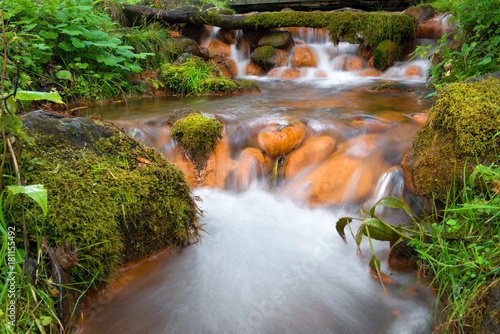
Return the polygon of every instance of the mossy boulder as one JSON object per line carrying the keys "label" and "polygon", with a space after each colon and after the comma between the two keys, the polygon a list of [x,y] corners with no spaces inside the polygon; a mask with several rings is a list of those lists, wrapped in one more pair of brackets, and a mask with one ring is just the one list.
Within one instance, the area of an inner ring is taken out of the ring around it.
{"label": "mossy boulder", "polygon": [[474,297],[471,305],[463,318],[464,329],[464,333],[477,334],[477,333],[486,334],[500,333],[500,279],[496,279],[496,280],[479,288]]}
{"label": "mossy boulder", "polygon": [[394,62],[398,60],[401,52],[401,48],[399,44],[389,40],[386,40],[377,45],[374,52],[374,67],[379,70],[383,71],[394,64]]}
{"label": "mossy boulder", "polygon": [[448,192],[459,191],[468,179],[471,172],[478,163],[489,165],[497,159],[500,146],[500,136],[496,135],[500,132],[500,79],[490,78],[472,83],[454,83],[442,90],[433,106],[429,111],[429,117],[425,125],[418,133],[413,142],[409,158],[409,168],[417,194],[429,198],[434,197],[442,201],[446,200]]}
{"label": "mossy boulder", "polygon": [[368,90],[372,92],[391,93],[413,92],[414,92],[414,89],[407,85],[402,83],[392,81],[388,81],[383,83],[370,86]]}
{"label": "mossy boulder", "polygon": [[178,120],[173,124],[171,131],[171,137],[181,145],[197,169],[200,170],[204,169],[205,165],[210,153],[214,148],[218,140],[222,139],[222,134],[223,124],[213,116],[205,113],[189,113],[189,114]]}
{"label": "mossy boulder", "polygon": [[287,53],[280,49],[275,48],[269,45],[259,47],[252,52],[250,56],[251,60],[256,64],[262,67],[266,71],[268,71],[274,67],[285,66],[288,61]]}
{"label": "mossy boulder", "polygon": [[[164,247],[180,247],[198,239],[199,210],[181,171],[169,162],[156,150],[144,146],[110,124],[86,118],[67,118],[37,110],[22,117],[27,133],[34,138],[34,143],[25,147],[21,164],[21,173],[28,184],[43,184],[48,191],[49,215],[44,221],[39,209],[34,206],[29,208],[32,214],[28,215],[28,237],[33,240],[43,231],[51,245],[57,246],[64,243],[75,245],[78,249],[80,266],[69,269],[74,282],[106,283],[121,264],[142,259]],[[19,210],[19,202],[13,211]]]}
{"label": "mossy boulder", "polygon": [[286,50],[294,45],[294,41],[292,35],[289,31],[273,31],[266,35],[261,38],[258,42],[258,47],[260,47],[268,45],[278,49]]}

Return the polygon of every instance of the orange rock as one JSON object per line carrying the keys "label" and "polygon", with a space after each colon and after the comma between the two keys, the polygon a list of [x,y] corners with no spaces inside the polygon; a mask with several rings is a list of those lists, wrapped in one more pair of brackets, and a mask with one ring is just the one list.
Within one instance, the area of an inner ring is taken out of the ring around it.
{"label": "orange rock", "polygon": [[221,71],[225,78],[230,79],[234,78],[238,73],[238,71],[236,63],[232,58],[215,58],[214,61],[217,68]]}
{"label": "orange rock", "polygon": [[230,46],[227,44],[219,40],[215,39],[206,39],[201,45],[202,47],[206,47],[209,51],[210,57],[220,57],[224,58],[229,57],[230,53]]}
{"label": "orange rock", "polygon": [[307,175],[293,183],[284,189],[284,193],[290,194],[297,199],[306,201],[312,206],[323,206],[345,202],[352,203],[360,203],[367,199],[371,194],[381,175],[390,167],[385,161],[382,156],[371,156],[368,162],[365,157],[376,148],[374,140],[377,136],[373,134],[360,136],[342,144],[341,148],[337,151],[327,160],[321,163],[316,167]]}
{"label": "orange rock", "polygon": [[446,24],[444,24],[440,21],[436,20],[429,20],[418,23],[416,33],[416,38],[421,39],[425,38],[428,39],[439,39],[446,34],[454,31],[454,27]]}
{"label": "orange rock", "polygon": [[282,70],[283,69],[273,69],[267,73],[267,76],[277,78],[281,78]]}
{"label": "orange rock", "polygon": [[288,69],[284,69],[281,75],[282,78],[285,79],[296,79],[301,77],[306,74],[302,71],[296,69],[286,68]]}
{"label": "orange rock", "polygon": [[154,147],[161,151],[163,151],[162,149],[168,144],[171,142],[171,137],[170,135],[171,127],[162,127],[158,132],[155,139],[154,143]]}
{"label": "orange rock", "polygon": [[370,76],[379,76],[383,74],[384,73],[380,71],[372,68],[373,69],[367,69],[357,75],[365,77]]}
{"label": "orange rock", "polygon": [[225,137],[217,143],[214,149],[210,154],[204,170],[198,171],[192,162],[187,158],[183,148],[178,146],[167,156],[170,162],[176,165],[184,172],[187,182],[194,187],[198,187],[203,186],[224,189],[229,173],[235,169],[235,163],[230,157],[230,147],[227,138]]}
{"label": "orange rock", "polygon": [[292,178],[307,167],[315,164],[324,160],[333,153],[337,146],[336,140],[329,136],[324,135],[319,137],[314,137],[307,139],[301,147],[293,151],[288,155],[286,156],[284,164],[284,178]]}
{"label": "orange rock", "polygon": [[374,68],[374,63],[375,57],[373,56],[367,61],[367,65],[372,68]]}
{"label": "orange rock", "polygon": [[407,77],[414,76],[421,76],[422,74],[422,72],[419,66],[413,65],[411,65],[407,67],[403,75],[403,76]]}
{"label": "orange rock", "polygon": [[410,164],[411,158],[413,151],[413,144],[412,144],[405,153],[401,165],[403,172],[403,176],[405,184],[405,186],[412,194],[417,195],[417,192],[415,186],[414,180],[413,173],[412,174],[413,169]]}
{"label": "orange rock", "polygon": [[302,122],[293,122],[286,124],[281,124],[277,123],[269,125],[261,132],[258,134],[257,139],[259,146],[269,155],[274,158],[290,152],[295,148],[299,146],[304,138],[306,127]]}
{"label": "orange rock", "polygon": [[183,37],[183,36],[180,32],[176,31],[169,31],[169,33],[170,37],[174,38],[175,37]]}
{"label": "orange rock", "polygon": [[418,124],[425,125],[425,124],[427,121],[429,115],[427,114],[429,113],[417,113],[412,115],[412,119],[418,123]]}
{"label": "orange rock", "polygon": [[235,30],[231,30],[222,28],[218,30],[217,35],[221,41],[227,44],[234,44],[236,40],[236,34]]}
{"label": "orange rock", "polygon": [[301,40],[295,40],[295,44],[298,45],[302,45],[305,43]]}
{"label": "orange rock", "polygon": [[320,70],[316,70],[318,71],[315,71],[314,76],[318,78],[326,78],[327,76],[327,75],[324,71]]}
{"label": "orange rock", "polygon": [[243,150],[240,154],[238,160],[238,164],[236,176],[236,180],[238,189],[247,189],[251,183],[253,179],[260,178],[269,173],[272,168],[273,164],[271,159],[260,150],[256,148],[248,147]]}
{"label": "orange rock", "polygon": [[261,76],[265,74],[265,72],[261,67],[256,64],[252,63],[248,63],[245,68],[245,72],[248,76],[249,75]]}
{"label": "orange rock", "polygon": [[317,65],[317,58],[313,51],[308,47],[304,45],[299,45],[301,46],[296,47],[292,59],[292,66],[295,68],[312,67],[316,67]]}
{"label": "orange rock", "polygon": [[203,186],[221,189],[225,188],[226,183],[228,176],[236,167],[236,163],[231,158],[230,146],[227,138],[225,135],[216,145],[214,149],[211,153],[207,162],[206,168],[199,174],[199,184]]}
{"label": "orange rock", "polygon": [[347,71],[356,71],[360,70],[364,68],[364,65],[363,60],[357,57],[348,57],[345,62],[344,65],[344,70]]}

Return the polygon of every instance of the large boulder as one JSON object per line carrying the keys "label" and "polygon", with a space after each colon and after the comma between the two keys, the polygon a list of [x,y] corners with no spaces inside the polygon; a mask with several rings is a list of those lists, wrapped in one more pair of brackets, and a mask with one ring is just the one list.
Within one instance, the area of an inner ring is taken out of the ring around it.
{"label": "large boulder", "polygon": [[297,47],[296,47],[291,61],[294,68],[315,67],[317,66],[318,62],[317,58],[315,54],[308,46],[302,45]]}
{"label": "large boulder", "polygon": [[257,139],[260,148],[273,158],[279,157],[284,154],[287,154],[300,145],[304,139],[306,127],[303,123],[296,121],[284,124],[278,123],[270,124],[258,134]]}
{"label": "large boulder", "polygon": [[[48,191],[49,214],[44,221],[44,231],[49,243],[56,246],[64,244],[75,245],[78,250],[80,265],[69,269],[73,282],[92,282],[102,284],[110,280],[120,264],[139,260],[167,246],[177,247],[185,245],[198,238],[198,209],[182,172],[154,149],[146,147],[111,124],[87,118],[69,118],[41,111],[35,111],[22,116],[25,130],[35,141],[24,148],[23,157],[31,162],[21,165],[21,173],[28,184],[43,184]],[[27,215],[28,239],[35,240],[40,235],[33,217],[42,217],[39,208],[34,206],[30,208],[32,215]],[[20,220],[17,226],[22,230]]]}
{"label": "large boulder", "polygon": [[424,197],[445,201],[450,191],[460,191],[477,163],[490,164],[497,159],[498,147],[500,147],[500,136],[496,135],[500,132],[500,79],[491,77],[484,80],[472,83],[453,83],[441,91],[438,98],[429,112],[429,117],[424,127],[419,131],[412,144],[412,148],[407,157],[409,177],[417,194]]}
{"label": "large boulder", "polygon": [[287,65],[288,61],[287,53],[281,49],[277,49],[271,46],[267,45],[258,48],[253,51],[250,56],[252,62],[260,66],[266,71],[268,71],[273,68]]}
{"label": "large boulder", "polygon": [[294,41],[290,32],[288,31],[273,31],[268,34],[264,35],[258,42],[258,47],[264,46],[268,45],[278,49],[287,50],[294,46]]}

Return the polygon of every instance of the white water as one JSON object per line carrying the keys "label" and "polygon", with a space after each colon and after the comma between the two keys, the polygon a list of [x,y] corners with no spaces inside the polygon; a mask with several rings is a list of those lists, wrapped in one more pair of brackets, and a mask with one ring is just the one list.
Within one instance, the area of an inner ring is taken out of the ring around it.
{"label": "white water", "polygon": [[[131,280],[137,273],[131,269],[125,279],[131,283],[122,288],[118,296],[94,302],[93,309],[87,310],[85,333],[190,333],[316,333],[392,333],[397,334],[425,333],[430,321],[433,298],[429,291],[415,282],[403,287],[411,279],[411,275],[403,275],[386,271],[398,284],[388,286],[390,301],[385,294],[380,284],[371,277],[368,265],[369,249],[363,247],[364,258],[357,257],[355,242],[344,243],[335,230],[334,224],[337,218],[346,213],[341,211],[313,210],[301,207],[287,199],[278,199],[270,193],[256,187],[239,194],[202,188],[195,193],[203,198],[202,209],[206,210],[204,221],[208,233],[200,246],[189,247],[178,256],[155,259],[155,271],[136,280]],[[375,244],[380,253],[386,247]]]}
{"label": "white water", "polygon": [[[301,41],[313,51],[317,58],[318,66],[311,68],[300,68],[304,73],[299,79],[287,79],[302,82],[313,82],[320,87],[326,87],[348,85],[357,85],[378,80],[392,80],[414,82],[421,82],[425,80],[425,74],[430,66],[430,62],[419,57],[411,61],[399,62],[379,76],[359,76],[360,73],[370,68],[364,59],[364,69],[356,71],[343,71],[343,61],[348,57],[355,57],[363,59],[355,55],[359,45],[342,42],[336,46],[332,43],[328,33],[317,33],[317,29],[303,28],[299,28],[297,33],[293,36],[295,41]],[[236,44],[231,45],[231,53],[230,57],[234,59],[238,68],[238,78],[246,78],[259,81],[265,81],[276,80],[276,78],[268,76],[249,76],[245,74],[245,67],[250,61],[250,56],[249,52],[245,53],[246,48],[237,49]],[[409,66],[415,66],[419,67],[421,71],[421,75],[405,76],[404,73]],[[276,69],[281,72],[286,69],[291,69],[291,59],[298,44],[293,49],[288,52],[289,56],[289,64]],[[327,77],[318,77],[316,73],[321,73]],[[243,34],[239,31],[240,36]]]}

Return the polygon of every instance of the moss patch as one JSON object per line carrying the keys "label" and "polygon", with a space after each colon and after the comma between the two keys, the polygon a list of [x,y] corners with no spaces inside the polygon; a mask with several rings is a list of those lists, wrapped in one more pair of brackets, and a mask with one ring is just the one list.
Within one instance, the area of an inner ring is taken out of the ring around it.
{"label": "moss patch", "polygon": [[500,332],[500,278],[487,285],[485,285],[477,291],[473,299],[471,306],[467,309],[467,313],[463,319],[464,327],[464,333],[477,333],[492,334]]}
{"label": "moss patch", "polygon": [[[21,170],[28,184],[42,184],[48,189],[49,217],[43,222],[32,217],[42,217],[37,207],[30,208],[34,215],[28,215],[28,228],[29,238],[36,239],[36,234],[41,232],[42,226],[50,243],[55,246],[65,243],[77,245],[79,252],[81,266],[70,268],[72,279],[76,282],[91,282],[94,277],[96,283],[104,283],[110,279],[120,264],[141,259],[166,246],[179,247],[198,239],[198,209],[182,173],[177,167],[171,164],[155,149],[144,147],[135,140],[108,124],[86,119],[83,124],[92,123],[85,131],[90,138],[98,133],[101,138],[84,146],[76,144],[67,137],[72,131],[71,123],[79,127],[75,119],[56,118],[42,114],[43,123],[37,121],[41,117],[33,119],[27,132],[35,139],[34,144],[24,148]],[[146,159],[150,162],[141,166],[141,159]],[[25,124],[29,122],[29,114],[25,119]],[[71,137],[79,137],[78,132]]]}
{"label": "moss patch", "polygon": [[171,131],[171,137],[182,145],[198,170],[204,169],[207,160],[211,151],[215,146],[218,140],[222,138],[222,132],[223,124],[210,115],[199,113],[193,113],[195,114],[190,114],[175,122]]}
{"label": "moss patch", "polygon": [[375,49],[374,56],[374,67],[382,71],[393,65],[395,61],[399,59],[399,56],[401,51],[401,47],[396,43],[389,40],[385,40],[378,45]]}
{"label": "moss patch", "polygon": [[388,92],[392,93],[405,92],[411,92],[415,91],[409,86],[401,83],[391,81],[387,81],[387,82],[381,84],[373,85],[368,88],[369,91],[378,92]]}
{"label": "moss patch", "polygon": [[419,131],[413,143],[413,151],[410,163],[413,173],[414,181],[417,192],[424,197],[432,198],[433,193],[440,201],[446,200],[447,191],[457,191],[463,188],[463,175],[467,179],[477,162],[487,165],[495,161],[500,143],[500,136],[494,137],[500,130],[500,79],[489,78],[485,80],[472,83],[458,83],[452,84],[443,90],[429,112],[429,118],[423,129]]}

